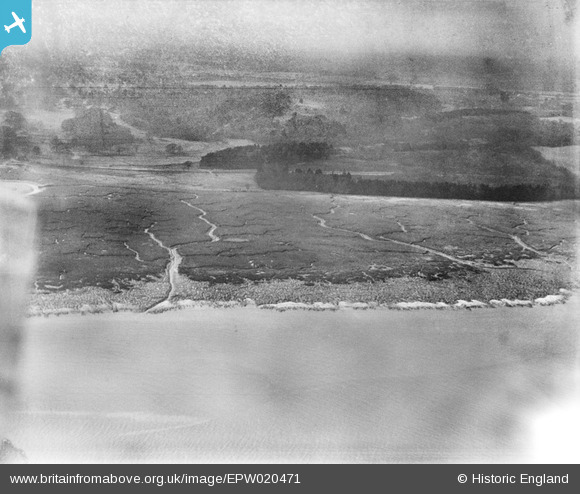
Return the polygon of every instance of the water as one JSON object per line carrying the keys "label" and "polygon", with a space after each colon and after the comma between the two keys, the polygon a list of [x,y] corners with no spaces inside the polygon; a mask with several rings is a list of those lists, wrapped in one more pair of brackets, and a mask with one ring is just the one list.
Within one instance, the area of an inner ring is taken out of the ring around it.
{"label": "water", "polygon": [[199,308],[160,314],[124,313],[30,319],[21,375],[22,409],[15,415],[18,427],[11,439],[35,462],[305,462],[526,461],[533,452],[535,417],[573,395],[577,362],[577,336],[572,317],[579,307],[576,300],[565,305],[529,309],[437,310],[424,311],[344,310],[333,312],[294,311],[280,312],[248,308]]}

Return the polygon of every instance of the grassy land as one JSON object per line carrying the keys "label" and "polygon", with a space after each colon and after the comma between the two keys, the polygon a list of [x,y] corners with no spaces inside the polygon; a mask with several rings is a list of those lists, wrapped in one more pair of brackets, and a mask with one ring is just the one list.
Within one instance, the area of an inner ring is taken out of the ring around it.
{"label": "grassy land", "polygon": [[[32,304],[39,313],[65,308],[77,311],[133,309],[143,310],[164,299],[169,287],[166,271],[170,253],[155,242],[146,230],[182,257],[173,301],[185,300],[242,303],[249,298],[259,305],[287,302],[310,303],[362,302],[383,305],[417,301],[454,303],[458,300],[533,299],[575,287],[575,274],[577,202],[518,204],[345,196],[289,192],[277,193],[256,189],[252,172],[220,173],[192,172],[171,174],[78,170],[17,166],[11,177],[48,185],[41,194],[33,196],[38,205],[40,229],[38,274]],[[213,239],[208,233],[214,224]]]}
{"label": "grassy land", "polygon": [[[558,203],[560,212],[545,204],[525,206],[528,210],[470,202],[332,196],[310,193],[272,193],[265,191],[227,192],[220,188],[186,188],[181,192],[165,189],[105,186],[50,187],[38,200],[42,202],[40,217],[42,227],[40,265],[41,283],[62,289],[93,285],[111,287],[127,279],[138,280],[163,273],[169,255],[147,235],[146,228],[167,246],[176,247],[183,258],[179,271],[194,280],[217,283],[250,280],[295,278],[310,281],[346,282],[383,279],[404,276],[424,276],[438,279],[468,269],[461,263],[419,248],[425,246],[456,258],[501,266],[522,259],[543,257],[565,261],[573,256],[575,233],[568,228],[574,221],[572,203]],[[188,205],[203,209],[206,219],[216,226],[217,243],[208,236],[209,225],[200,219],[201,211]],[[223,184],[232,175],[213,177],[200,174],[200,179]],[[531,249],[522,248],[511,236],[518,234],[525,238]],[[316,217],[325,219],[332,229],[321,228]],[[404,244],[379,240],[386,237]],[[372,241],[366,240],[357,233],[372,237]]]}

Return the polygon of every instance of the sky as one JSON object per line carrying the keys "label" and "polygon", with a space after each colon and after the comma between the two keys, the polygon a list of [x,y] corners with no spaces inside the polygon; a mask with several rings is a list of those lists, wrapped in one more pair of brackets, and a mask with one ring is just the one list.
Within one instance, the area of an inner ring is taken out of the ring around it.
{"label": "sky", "polygon": [[577,55],[579,45],[572,35],[579,26],[577,17],[573,15],[576,0],[275,0],[34,0],[32,49],[44,48],[91,52],[128,50],[171,42],[186,43],[193,47],[237,47],[255,52],[273,50],[308,55],[340,53],[346,55],[398,53],[472,55],[566,59]]}

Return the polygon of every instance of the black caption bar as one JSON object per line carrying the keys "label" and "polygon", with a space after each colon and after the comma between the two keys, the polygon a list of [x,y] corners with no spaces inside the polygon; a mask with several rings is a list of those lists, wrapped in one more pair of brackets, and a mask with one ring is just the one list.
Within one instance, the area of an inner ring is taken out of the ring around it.
{"label": "black caption bar", "polygon": [[468,465],[6,465],[0,466],[0,492],[45,492],[47,488],[59,492],[83,492],[94,487],[112,492],[225,492],[248,491],[321,492],[335,490],[342,492],[443,492],[447,493],[484,492],[580,492],[580,465]]}

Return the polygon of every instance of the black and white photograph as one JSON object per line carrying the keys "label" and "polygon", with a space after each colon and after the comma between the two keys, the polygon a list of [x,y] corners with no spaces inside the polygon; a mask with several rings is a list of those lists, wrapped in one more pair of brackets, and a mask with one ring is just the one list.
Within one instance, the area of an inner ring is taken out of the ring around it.
{"label": "black and white photograph", "polygon": [[579,249],[580,163],[580,13],[575,0],[32,0],[32,16],[2,14],[6,35],[32,33],[29,43],[2,49],[0,61],[0,463],[57,464],[319,464],[580,463]]}

